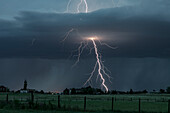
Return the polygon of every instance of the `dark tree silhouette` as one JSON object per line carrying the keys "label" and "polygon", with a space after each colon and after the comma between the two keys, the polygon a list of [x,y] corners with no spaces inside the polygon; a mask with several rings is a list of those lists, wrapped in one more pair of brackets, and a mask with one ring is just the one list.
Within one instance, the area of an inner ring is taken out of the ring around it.
{"label": "dark tree silhouette", "polygon": [[44,94],[44,91],[42,90],[39,92],[42,94]]}
{"label": "dark tree silhouette", "polygon": [[71,94],[74,95],[72,94],[76,94],[76,89],[74,88],[71,89]]}
{"label": "dark tree silhouette", "polygon": [[129,93],[132,94],[134,93],[132,89],[131,88]]}
{"label": "dark tree silhouette", "polygon": [[149,92],[145,89],[144,91],[143,89],[143,93],[147,93]]}
{"label": "dark tree silhouette", "polygon": [[113,94],[117,94],[117,92],[118,91],[114,90],[110,93]]}
{"label": "dark tree silhouette", "polygon": [[63,92],[64,95],[69,95],[69,89],[66,88]]}
{"label": "dark tree silhouette", "polygon": [[160,89],[160,93],[165,93],[165,90],[164,89]]}

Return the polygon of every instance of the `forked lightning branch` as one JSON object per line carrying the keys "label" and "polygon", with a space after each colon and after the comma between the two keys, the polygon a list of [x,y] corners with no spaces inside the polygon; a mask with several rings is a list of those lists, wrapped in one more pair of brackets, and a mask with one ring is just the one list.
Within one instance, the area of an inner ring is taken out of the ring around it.
{"label": "forked lightning branch", "polygon": [[[97,44],[96,43],[97,40],[101,46],[107,46],[107,47],[112,49],[116,49],[116,47],[113,47],[107,44],[108,43],[103,43],[102,44],[101,39],[100,39],[96,36],[92,37],[88,37],[84,39],[81,41],[79,46],[77,50],[76,49],[77,54],[72,56],[76,56],[77,57],[77,61],[75,63],[72,67],[74,67],[79,63],[80,59],[81,56],[84,50],[84,49],[89,48],[90,53],[90,55],[93,49],[96,57],[96,62],[92,71],[89,78],[87,80],[84,84],[85,86],[88,82],[91,85],[92,78],[97,71],[96,80],[97,81],[100,76],[101,88],[104,88],[107,93],[109,90],[108,85],[107,87],[105,77],[106,79],[106,76],[111,83],[111,77],[112,76],[108,75],[112,73],[104,66],[102,59],[102,57],[101,53],[99,53]],[[77,13],[81,12],[80,11],[80,7],[84,2],[85,8],[85,13],[88,13],[88,4],[86,0],[80,0],[79,4],[77,6]],[[63,40],[61,41],[63,42],[69,37],[70,33],[74,32],[75,31],[79,32],[78,31],[78,30],[73,28],[69,30],[66,34]],[[69,0],[68,4],[67,5],[67,13],[69,9],[69,7],[70,5],[72,0]],[[93,47],[90,47],[89,42],[90,41],[93,45]]]}
{"label": "forked lightning branch", "polygon": [[[106,76],[111,83],[111,77],[112,76],[108,75],[112,73],[104,66],[102,59],[102,57],[101,53],[99,53],[96,42],[97,41],[99,42],[100,46],[103,46],[104,45],[112,49],[116,49],[116,47],[113,47],[105,43],[102,43],[100,39],[99,38],[95,36],[96,37],[88,37],[82,40],[82,42],[80,42],[80,44],[76,52],[78,53],[76,54],[72,55],[77,57],[77,61],[75,63],[72,67],[75,67],[79,62],[82,54],[84,50],[85,49],[89,49],[91,55],[93,49],[96,57],[96,62],[92,71],[89,78],[87,80],[84,84],[84,87],[88,82],[91,86],[92,78],[93,77],[94,77],[95,72],[97,72],[96,79],[97,82],[98,78],[100,78],[101,86],[101,88],[104,88],[107,93],[109,90],[108,86],[107,88],[105,77],[106,79]],[[90,47],[89,42],[89,41],[92,42],[93,46],[94,47]],[[66,40],[68,38],[69,34],[67,34],[65,35],[68,36],[63,39]]]}

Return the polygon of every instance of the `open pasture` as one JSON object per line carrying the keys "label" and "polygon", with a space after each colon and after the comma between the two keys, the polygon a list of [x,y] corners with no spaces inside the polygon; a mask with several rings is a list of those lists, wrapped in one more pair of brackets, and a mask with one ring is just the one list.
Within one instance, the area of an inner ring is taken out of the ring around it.
{"label": "open pasture", "polygon": [[[43,94],[34,94],[33,98],[34,106],[37,105],[46,105],[46,110],[47,110],[51,109],[51,107],[48,109],[49,105],[53,107],[52,108],[52,110],[58,111],[57,110],[65,112],[68,110],[80,112],[86,110],[86,112],[111,112],[112,110],[118,112],[164,112],[168,112],[168,100],[170,99],[170,95],[165,94],[163,95],[159,94],[155,94],[135,95],[63,95],[57,96],[59,95]],[[22,109],[31,109],[27,106],[29,106],[30,100],[32,100],[31,94],[23,94],[9,93],[8,96],[8,102],[17,101],[17,104],[22,104],[26,106]],[[7,98],[7,94],[6,93],[2,93],[1,92],[0,97],[1,102],[5,102]],[[5,109],[9,107],[2,106],[1,109]],[[42,109],[44,110],[44,106]],[[36,108],[32,108],[35,109],[36,111]],[[12,108],[15,109],[15,107]]]}

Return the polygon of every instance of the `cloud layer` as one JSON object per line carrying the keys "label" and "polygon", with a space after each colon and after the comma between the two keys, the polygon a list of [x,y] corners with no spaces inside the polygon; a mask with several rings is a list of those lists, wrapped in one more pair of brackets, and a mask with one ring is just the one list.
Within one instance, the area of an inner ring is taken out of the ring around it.
{"label": "cloud layer", "polygon": [[[147,4],[151,3],[144,0],[146,2],[143,2],[138,5],[99,10],[91,13],[86,14],[82,13],[81,14],[53,13],[31,12],[24,11],[20,13],[20,15],[15,17],[14,16],[15,20],[0,20],[0,49],[1,53],[0,57],[38,58],[65,58],[69,56],[70,52],[76,48],[83,37],[92,36],[96,35],[103,38],[106,43],[108,39],[114,40],[107,42],[111,45],[120,47],[115,51],[105,48],[107,47],[100,47],[104,55],[110,57],[170,57],[170,20],[169,22],[170,17],[168,8],[169,0],[162,1],[158,0],[151,4],[153,7]],[[63,46],[60,42],[64,37],[67,32],[73,28],[78,29],[71,33]]]}
{"label": "cloud layer", "polygon": [[[49,8],[47,7],[43,10],[35,10],[42,8],[30,5],[30,3],[34,3],[34,1],[23,0],[19,5],[17,1],[17,7],[11,7],[11,9],[18,9],[14,11],[10,11],[9,15],[17,15],[11,20],[0,19],[0,77],[1,75],[0,83],[8,86],[12,89],[19,89],[23,84],[24,79],[28,79],[29,87],[32,88],[55,91],[56,90],[62,90],[67,87],[81,87],[88,77],[87,73],[91,72],[95,63],[94,54],[90,56],[86,57],[88,50],[85,50],[78,66],[72,69],[70,68],[74,62],[73,60],[66,60],[70,55],[71,52],[77,48],[84,37],[93,36],[101,37],[103,42],[106,42],[110,45],[119,47],[117,48],[119,49],[113,50],[101,45],[97,42],[97,46],[102,54],[106,64],[112,73],[113,81],[112,79],[113,84],[106,83],[110,89],[127,90],[131,88],[138,90],[139,89],[148,89],[150,90],[158,88],[166,88],[169,84],[169,61],[170,54],[170,0],[121,0],[122,5],[118,7],[98,10],[87,14],[83,13],[78,14],[58,13],[42,12]],[[64,43],[61,43],[68,31],[73,28],[77,29],[72,32]],[[3,16],[7,11],[6,6],[4,9],[0,11]],[[36,4],[42,3],[43,4],[49,3],[49,1],[44,2],[36,0]],[[21,7],[19,15],[15,14],[19,9],[16,8]],[[26,1],[29,4],[27,8],[23,5]],[[4,6],[4,0],[0,6],[0,10]],[[9,6],[16,3],[10,2]],[[59,5],[53,5],[60,9]],[[104,0],[101,0],[102,4],[99,4],[102,6]],[[67,4],[67,2],[63,2],[62,4]],[[100,84],[95,85],[100,87]],[[4,18],[1,15],[0,18]],[[147,57],[153,57],[151,58],[145,58]]]}

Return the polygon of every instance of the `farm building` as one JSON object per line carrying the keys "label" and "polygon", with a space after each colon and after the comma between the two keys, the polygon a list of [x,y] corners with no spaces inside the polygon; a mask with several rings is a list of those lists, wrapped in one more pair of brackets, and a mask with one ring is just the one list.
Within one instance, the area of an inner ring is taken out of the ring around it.
{"label": "farm building", "polygon": [[0,86],[0,92],[8,92],[10,90],[8,88],[4,86]]}

